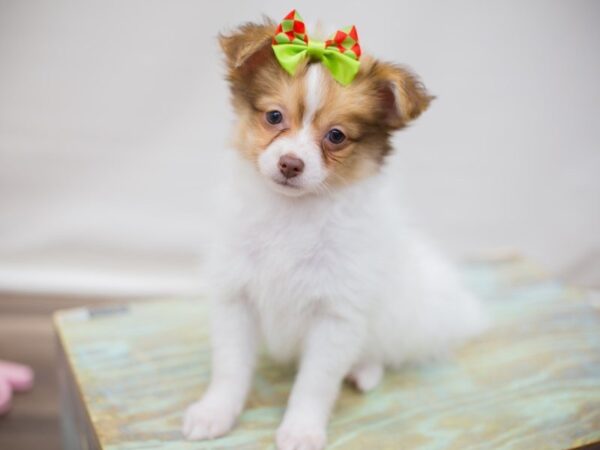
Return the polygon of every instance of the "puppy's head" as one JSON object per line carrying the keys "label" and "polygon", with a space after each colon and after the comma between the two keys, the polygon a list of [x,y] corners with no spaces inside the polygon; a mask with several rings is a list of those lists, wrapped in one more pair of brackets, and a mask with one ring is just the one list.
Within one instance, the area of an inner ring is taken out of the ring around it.
{"label": "puppy's head", "polygon": [[262,24],[245,24],[230,35],[220,35],[220,43],[226,57],[228,79],[232,93],[233,104],[238,117],[236,140],[236,148],[254,164],[270,186],[285,195],[294,196],[328,191],[376,173],[391,149],[389,140],[392,131],[403,128],[425,110],[432,99],[418,79],[406,69],[365,56],[360,60],[360,69],[355,79],[347,86],[340,85],[320,62],[305,61],[292,76],[278,64],[271,46],[276,27],[274,23],[266,21]]}

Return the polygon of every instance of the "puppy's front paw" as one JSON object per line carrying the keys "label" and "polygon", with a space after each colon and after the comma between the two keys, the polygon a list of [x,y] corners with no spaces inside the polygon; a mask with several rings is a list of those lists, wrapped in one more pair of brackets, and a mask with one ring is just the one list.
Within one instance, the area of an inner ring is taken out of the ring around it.
{"label": "puppy's front paw", "polygon": [[285,421],[278,429],[276,439],[278,450],[321,450],[325,447],[326,441],[326,429],[320,426]]}
{"label": "puppy's front paw", "polygon": [[203,440],[216,438],[224,435],[231,430],[237,417],[237,413],[231,409],[220,405],[214,405],[202,400],[189,406],[185,412],[182,431],[187,440]]}

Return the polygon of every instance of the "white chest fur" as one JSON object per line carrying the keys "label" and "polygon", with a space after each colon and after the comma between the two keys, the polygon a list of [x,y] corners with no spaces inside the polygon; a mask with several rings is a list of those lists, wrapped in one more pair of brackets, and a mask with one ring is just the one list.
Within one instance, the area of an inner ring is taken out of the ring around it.
{"label": "white chest fur", "polygon": [[390,257],[390,217],[386,217],[385,192],[379,179],[369,180],[336,194],[297,198],[288,198],[269,190],[256,175],[242,168],[231,191],[223,203],[223,220],[219,226],[215,263],[217,276],[222,286],[233,295],[242,295],[254,305],[262,333],[270,352],[280,360],[295,357],[308,324],[316,314],[363,315],[380,296],[378,291],[384,286],[383,280]]}

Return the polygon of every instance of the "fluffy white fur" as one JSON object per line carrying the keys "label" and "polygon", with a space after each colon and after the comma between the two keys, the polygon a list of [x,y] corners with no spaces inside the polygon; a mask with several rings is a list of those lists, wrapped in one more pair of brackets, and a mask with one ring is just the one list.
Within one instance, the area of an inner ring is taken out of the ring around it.
{"label": "fluffy white fur", "polygon": [[[258,345],[263,341],[271,357],[282,362],[298,361],[299,369],[286,412],[276,438],[279,450],[314,450],[324,448],[328,418],[343,379],[350,378],[362,391],[376,387],[384,368],[396,368],[408,361],[419,360],[444,353],[455,344],[481,330],[485,323],[479,304],[462,286],[454,270],[417,231],[406,225],[389,184],[391,177],[384,171],[349,186],[331,191],[318,188],[327,175],[319,147],[301,131],[295,135],[276,140],[260,157],[258,170],[251,162],[238,157],[226,200],[220,205],[223,216],[214,241],[212,310],[213,369],[211,382],[202,400],[190,406],[185,415],[183,431],[188,439],[206,439],[223,435],[232,428],[244,405],[251,383]],[[291,149],[306,162],[305,170],[292,187],[278,185],[278,156]],[[318,102],[318,76],[309,74],[307,106]]]}

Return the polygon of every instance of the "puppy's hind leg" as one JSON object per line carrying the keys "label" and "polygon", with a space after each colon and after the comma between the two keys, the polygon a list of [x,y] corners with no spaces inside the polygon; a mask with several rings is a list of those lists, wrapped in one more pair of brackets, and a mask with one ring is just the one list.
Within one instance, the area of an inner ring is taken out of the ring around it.
{"label": "puppy's hind leg", "polygon": [[361,362],[353,367],[350,372],[346,377],[346,380],[357,388],[361,392],[365,393],[374,389],[380,382],[383,376],[384,370],[383,365],[378,362]]}

